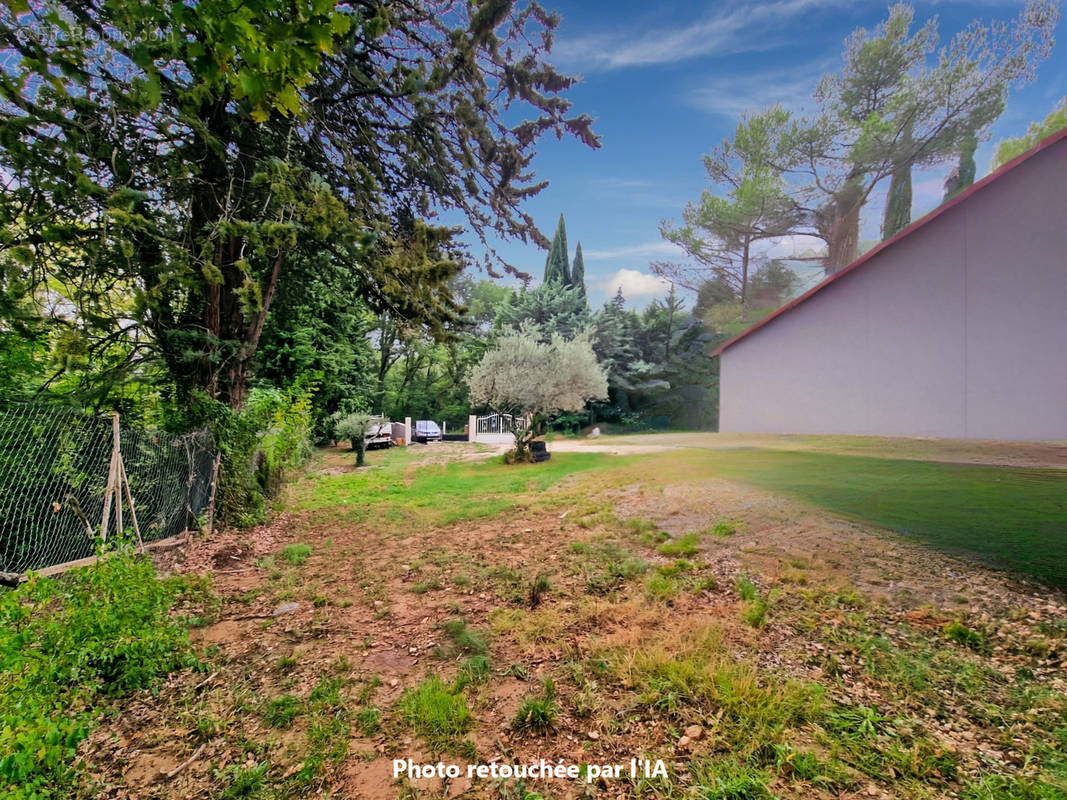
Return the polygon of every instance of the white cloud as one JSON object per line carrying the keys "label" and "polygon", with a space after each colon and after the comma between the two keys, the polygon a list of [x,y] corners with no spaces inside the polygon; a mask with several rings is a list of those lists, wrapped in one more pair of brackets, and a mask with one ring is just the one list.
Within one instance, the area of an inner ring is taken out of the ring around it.
{"label": "white cloud", "polygon": [[690,106],[736,119],[746,112],[755,112],[776,104],[797,112],[808,111],[813,104],[812,93],[820,78],[835,62],[831,59],[820,59],[809,64],[785,68],[778,68],[755,73],[717,77],[690,91],[684,99]]}
{"label": "white cloud", "polygon": [[844,0],[775,0],[775,2],[738,4],[728,10],[721,11],[678,27],[600,34],[561,40],[552,53],[562,63],[578,64],[591,69],[611,69],[656,64],[673,63],[705,55],[723,56],[768,49],[780,45],[785,40],[777,41],[770,35],[772,28],[786,29],[790,19],[818,8],[846,4]]}
{"label": "white cloud", "polygon": [[663,279],[653,275],[636,270],[623,268],[611,275],[597,282],[597,286],[605,291],[609,296],[614,294],[620,287],[624,297],[629,300],[640,298],[651,298],[665,295],[669,288],[669,283]]}
{"label": "white cloud", "polygon": [[678,257],[684,255],[680,248],[673,244],[665,241],[649,242],[609,249],[592,249],[583,251],[583,256],[586,261],[592,261],[609,260],[619,258],[649,258]]}

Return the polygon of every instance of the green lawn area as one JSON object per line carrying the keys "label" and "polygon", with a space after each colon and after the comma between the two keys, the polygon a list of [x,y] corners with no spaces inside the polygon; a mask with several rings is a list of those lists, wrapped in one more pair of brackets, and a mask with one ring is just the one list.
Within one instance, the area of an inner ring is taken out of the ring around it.
{"label": "green lawn area", "polygon": [[1028,574],[1059,588],[1067,589],[1067,470],[966,465],[809,452],[739,449],[705,453],[701,459],[710,472],[807,501],[834,512],[882,526],[944,550],[970,553],[991,564]]}
{"label": "green lawn area", "polygon": [[416,520],[424,525],[445,525],[459,521],[490,517],[528,501],[530,493],[543,491],[569,475],[627,463],[631,460],[600,453],[575,453],[559,454],[543,464],[505,465],[498,457],[484,461],[419,464],[414,454],[405,447],[369,455],[370,467],[338,475],[317,475],[296,485],[291,492],[287,506],[299,510],[329,511],[371,525],[376,521],[392,522]]}

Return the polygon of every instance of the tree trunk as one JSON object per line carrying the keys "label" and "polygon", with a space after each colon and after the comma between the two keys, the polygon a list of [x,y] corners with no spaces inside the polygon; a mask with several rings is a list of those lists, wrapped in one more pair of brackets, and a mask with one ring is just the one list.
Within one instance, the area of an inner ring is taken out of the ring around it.
{"label": "tree trunk", "polygon": [[827,274],[835,273],[853,261],[858,250],[859,222],[861,204],[857,202],[845,203],[835,202],[832,214],[825,235],[827,243],[827,256],[825,268]]}
{"label": "tree trunk", "polygon": [[740,300],[742,307],[745,307],[747,300],[747,291],[749,275],[750,253],[751,239],[746,235],[743,239],[742,262],[742,269],[740,293]]}

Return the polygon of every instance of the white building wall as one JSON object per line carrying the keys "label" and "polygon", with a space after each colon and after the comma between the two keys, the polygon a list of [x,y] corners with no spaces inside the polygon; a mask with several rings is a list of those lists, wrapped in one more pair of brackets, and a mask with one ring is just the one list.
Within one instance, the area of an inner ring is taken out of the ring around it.
{"label": "white building wall", "polygon": [[726,349],[721,358],[720,430],[738,432],[871,434],[1042,440],[1067,439],[1067,140],[1062,140],[1008,172],[789,311]]}

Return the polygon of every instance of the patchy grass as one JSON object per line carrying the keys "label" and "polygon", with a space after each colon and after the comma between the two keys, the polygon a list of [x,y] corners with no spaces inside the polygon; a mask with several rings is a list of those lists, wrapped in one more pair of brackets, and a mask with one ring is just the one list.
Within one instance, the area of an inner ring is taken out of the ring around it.
{"label": "patchy grass", "polygon": [[304,543],[295,543],[286,546],[281,553],[282,559],[292,566],[300,566],[306,563],[313,549],[308,545]]}
{"label": "patchy grass", "polygon": [[[910,544],[893,544],[922,564],[871,560],[867,530],[830,522],[810,506],[730,482],[728,460],[744,465],[750,451],[686,451],[620,458],[559,453],[545,465],[420,463],[445,449],[373,454],[370,467],[357,473],[336,466],[295,486],[290,497],[300,506],[259,571],[218,575],[222,607],[205,619],[209,677],[181,674],[127,702],[80,752],[109,766],[80,793],[109,784],[122,796],[145,793],[126,776],[178,763],[205,749],[179,780],[151,784],[159,797],[207,796],[446,796],[454,786],[381,782],[395,759],[449,756],[455,760],[563,758],[567,763],[608,764],[636,757],[664,760],[670,774],[591,786],[587,795],[672,800],[862,797],[913,797],[920,800],[1063,800],[1067,785],[1067,703],[1061,669],[1067,654],[1067,623],[1061,596],[990,579],[977,591],[959,563]],[[463,792],[473,800],[560,798],[585,788],[563,782],[477,781]],[[298,613],[274,619],[270,610],[282,594],[309,603]],[[891,505],[914,488],[904,477],[872,496]],[[284,554],[287,542],[313,547],[315,556],[295,566]],[[755,454],[773,466],[782,454],[764,449]]]}
{"label": "patchy grass", "polygon": [[437,752],[454,751],[458,747],[463,735],[470,727],[473,720],[465,698],[462,694],[448,687],[435,675],[430,675],[417,686],[406,692],[401,699],[401,707],[405,719],[418,734]]}

